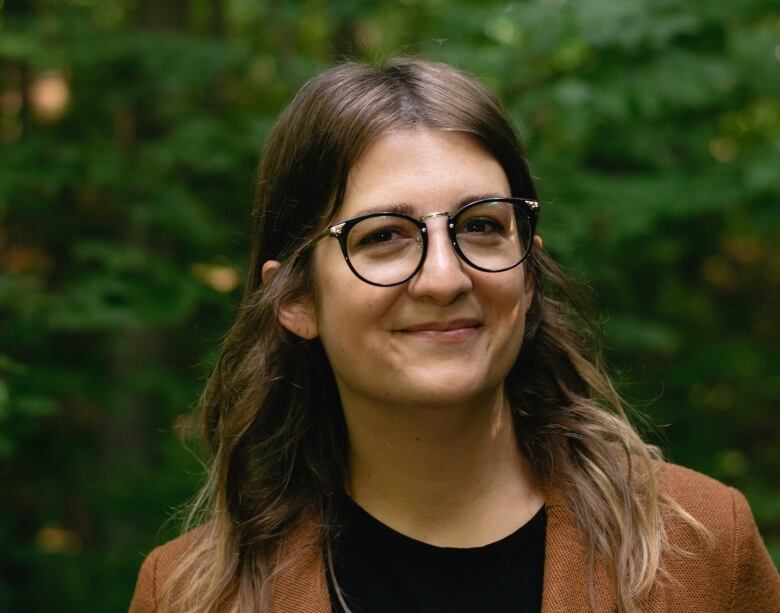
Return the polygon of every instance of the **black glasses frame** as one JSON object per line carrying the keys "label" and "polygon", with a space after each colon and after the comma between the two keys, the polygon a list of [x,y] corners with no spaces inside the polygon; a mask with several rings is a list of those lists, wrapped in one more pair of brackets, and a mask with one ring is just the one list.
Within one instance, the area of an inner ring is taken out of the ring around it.
{"label": "black glasses frame", "polygon": [[[390,287],[402,284],[412,278],[423,267],[427,254],[427,241],[428,231],[425,222],[433,217],[448,216],[448,232],[450,241],[459,257],[467,264],[477,270],[485,272],[501,272],[514,268],[524,261],[531,251],[540,209],[539,201],[514,197],[486,198],[467,203],[452,215],[448,212],[435,212],[416,218],[398,212],[380,212],[354,217],[332,225],[311,240],[309,247],[313,247],[321,239],[330,236],[338,240],[344,258],[351,271],[361,280],[371,285],[382,287]],[[418,227],[422,243],[422,251],[419,264],[409,275],[397,282],[385,284],[375,282],[365,278],[354,268],[348,253],[347,238],[351,229],[362,220],[375,217],[397,217],[410,221]],[[468,259],[459,246],[455,229],[458,217],[472,207],[491,202],[507,202],[514,206],[516,215],[522,215],[530,230],[530,240],[527,248],[518,261],[511,265],[498,270],[487,269],[479,266]]]}

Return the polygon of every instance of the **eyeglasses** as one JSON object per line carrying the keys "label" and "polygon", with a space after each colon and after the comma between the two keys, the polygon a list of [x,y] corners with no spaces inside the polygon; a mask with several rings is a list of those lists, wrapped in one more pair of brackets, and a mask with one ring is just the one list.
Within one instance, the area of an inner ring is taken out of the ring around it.
{"label": "eyeglasses", "polygon": [[425,215],[417,219],[401,213],[387,212],[358,216],[333,225],[311,240],[310,247],[329,235],[338,239],[344,257],[349,267],[358,278],[372,285],[386,287],[402,284],[415,275],[423,265],[427,251],[428,230],[425,222],[437,216],[447,216],[449,238],[458,256],[471,267],[484,272],[502,272],[517,266],[527,257],[531,250],[540,207],[537,201],[520,198],[487,198],[466,204],[455,213],[437,212]]}

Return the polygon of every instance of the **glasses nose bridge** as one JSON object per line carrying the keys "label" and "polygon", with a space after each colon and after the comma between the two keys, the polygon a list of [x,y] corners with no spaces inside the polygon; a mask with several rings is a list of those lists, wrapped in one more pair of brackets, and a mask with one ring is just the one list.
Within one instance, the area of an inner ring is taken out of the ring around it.
{"label": "glasses nose bridge", "polygon": [[450,239],[450,243],[452,240],[451,228],[452,222],[452,214],[447,211],[440,211],[424,215],[417,219],[424,225],[421,229],[423,234],[429,234],[428,221],[437,217],[447,217],[446,227],[446,231]]}
{"label": "glasses nose bridge", "polygon": [[[453,250],[456,260],[463,260],[463,257],[454,242],[454,237],[452,233],[452,221],[453,215],[448,211],[438,211],[419,217],[419,221],[423,224],[421,230],[426,243],[430,244],[430,230],[427,223],[430,220],[437,217],[446,217],[446,224],[443,230],[446,236],[445,240],[448,246],[448,250]],[[420,264],[420,270],[424,267],[425,263],[428,258],[430,249],[426,248],[423,258]]]}
{"label": "glasses nose bridge", "polygon": [[430,233],[427,222],[432,219],[438,217],[446,217],[447,219],[445,232],[447,233],[449,241],[447,242],[453,242],[452,227],[452,214],[448,211],[441,211],[423,215],[417,219],[422,223],[421,231],[426,242],[429,238]]}
{"label": "glasses nose bridge", "polygon": [[438,212],[434,212],[429,214],[424,215],[418,220],[423,223],[427,222],[430,219],[441,216],[445,216],[449,219],[451,218],[451,214],[447,211],[442,211]]}

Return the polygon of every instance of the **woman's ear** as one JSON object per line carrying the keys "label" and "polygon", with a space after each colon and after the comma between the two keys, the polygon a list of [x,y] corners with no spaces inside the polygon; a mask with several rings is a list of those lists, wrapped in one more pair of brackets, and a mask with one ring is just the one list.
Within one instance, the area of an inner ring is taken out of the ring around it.
{"label": "woman's ear", "polygon": [[[305,299],[282,304],[276,314],[277,320],[285,329],[299,337],[308,340],[316,338],[319,334],[315,307],[311,300]],[[280,263],[275,260],[267,260],[262,267],[262,281],[265,286],[272,279],[280,267]]]}

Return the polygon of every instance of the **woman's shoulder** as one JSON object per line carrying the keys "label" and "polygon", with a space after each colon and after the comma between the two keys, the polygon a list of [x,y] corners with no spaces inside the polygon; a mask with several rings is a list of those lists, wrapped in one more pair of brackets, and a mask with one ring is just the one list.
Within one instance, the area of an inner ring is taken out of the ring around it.
{"label": "woman's shoulder", "polygon": [[713,478],[686,467],[666,462],[657,462],[657,475],[661,491],[674,501],[710,530],[725,530],[727,535],[733,535],[755,526],[754,519],[748,501],[738,489],[724,484]]}
{"label": "woman's shoulder", "polygon": [[[277,552],[280,562],[272,589],[272,599],[285,604],[273,611],[295,612],[328,610],[328,596],[324,575],[324,570],[319,542],[319,523],[313,515],[305,515],[279,543]],[[209,556],[214,554],[213,544],[217,538],[213,533],[214,524],[207,523],[153,549],[142,563],[130,608],[130,613],[150,613],[157,610],[166,583],[189,554]],[[216,609],[217,613],[233,610],[237,593],[233,590]],[[174,586],[173,593],[181,595]],[[177,577],[173,580],[178,582],[181,577]]]}
{"label": "woman's shoulder", "polygon": [[744,496],[735,488],[728,486],[713,478],[688,468],[667,462],[657,462],[656,467],[659,484],[661,491],[679,504],[687,511],[699,520],[707,523],[725,520],[732,516],[736,499],[744,500]]}
{"label": "woman's shoulder", "polygon": [[770,611],[780,602],[780,578],[760,535],[748,502],[741,492],[714,479],[690,469],[660,461],[657,466],[657,475],[661,492],[706,529],[706,537],[692,528],[689,523],[676,521],[667,526],[667,535],[675,550],[682,553],[667,560],[667,570],[689,588],[684,593],[676,592],[675,598],[695,600],[694,596],[707,594],[713,598],[719,593],[720,602],[730,602],[729,610],[752,611]]}
{"label": "woman's shoulder", "polygon": [[168,578],[184,556],[196,545],[202,540],[206,527],[200,526],[174,539],[154,548],[145,558],[141,566],[132,600],[130,606],[130,613],[141,613],[155,610],[164,585]]}
{"label": "woman's shoulder", "polygon": [[731,541],[748,533],[756,527],[749,504],[744,496],[740,491],[713,478],[688,468],[666,462],[657,462],[657,477],[661,493],[678,505],[706,528],[716,541],[724,540]]}

